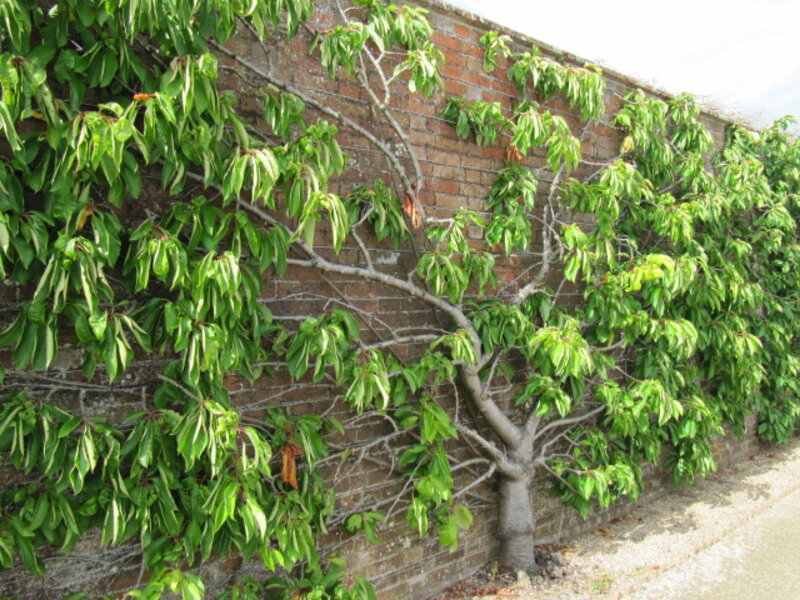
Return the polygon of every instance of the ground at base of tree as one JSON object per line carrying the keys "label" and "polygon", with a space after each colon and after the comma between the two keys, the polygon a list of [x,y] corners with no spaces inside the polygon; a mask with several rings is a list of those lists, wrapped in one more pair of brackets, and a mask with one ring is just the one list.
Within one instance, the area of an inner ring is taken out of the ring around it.
{"label": "ground at base of tree", "polygon": [[[467,598],[486,598],[510,596],[516,593],[518,589],[530,585],[530,576],[522,573],[516,574],[499,566],[497,562],[493,562],[478,571],[469,578],[455,584],[434,599],[437,600],[461,600]],[[570,572],[566,565],[563,556],[568,547],[563,545],[548,544],[538,547],[536,560],[539,571],[536,578],[546,582],[567,578]]]}
{"label": "ground at base of tree", "polygon": [[795,561],[800,549],[800,538],[795,525],[800,517],[800,441],[794,441],[784,448],[763,450],[753,458],[721,471],[693,488],[668,489],[657,497],[651,496],[627,514],[565,545],[545,547],[543,573],[531,579],[524,574],[519,577],[489,567],[446,591],[436,600],[591,600],[598,598],[613,600],[732,600],[743,598],[750,600],[789,598],[800,589],[800,580]]}

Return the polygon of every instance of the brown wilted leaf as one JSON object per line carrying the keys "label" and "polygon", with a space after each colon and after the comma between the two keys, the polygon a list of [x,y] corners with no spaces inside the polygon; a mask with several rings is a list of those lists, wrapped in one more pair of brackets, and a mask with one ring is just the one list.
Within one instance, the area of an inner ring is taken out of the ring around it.
{"label": "brown wilted leaf", "polygon": [[155,94],[149,93],[137,93],[133,95],[133,100],[136,101],[147,101],[155,97]]}
{"label": "brown wilted leaf", "polygon": [[506,149],[506,159],[510,162],[520,162],[524,158],[517,148],[514,144],[509,144]]}
{"label": "brown wilted leaf", "polygon": [[94,206],[91,204],[87,204],[81,211],[79,215],[77,220],[76,227],[78,231],[82,230],[89,218],[94,212]]}
{"label": "brown wilted leaf", "polygon": [[406,195],[403,205],[404,213],[410,218],[413,229],[418,229],[422,223],[421,215],[418,212],[415,200],[410,195]]}
{"label": "brown wilted leaf", "polygon": [[281,474],[282,480],[293,488],[298,490],[298,486],[296,460],[301,454],[301,450],[293,444],[286,444],[282,449],[282,467]]}

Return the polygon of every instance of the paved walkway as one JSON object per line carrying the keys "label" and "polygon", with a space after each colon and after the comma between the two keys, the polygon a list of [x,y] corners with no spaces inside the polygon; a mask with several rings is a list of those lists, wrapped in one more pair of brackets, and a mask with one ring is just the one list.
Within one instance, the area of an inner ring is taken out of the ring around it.
{"label": "paved walkway", "polygon": [[553,582],[534,581],[533,585],[518,584],[497,597],[525,600],[583,600],[601,598],[619,600],[800,600],[800,441],[785,448],[765,453],[716,475],[695,487],[666,493],[639,506],[621,520],[576,540],[562,554],[570,574],[566,579]]}
{"label": "paved walkway", "polygon": [[[721,508],[709,499],[693,502],[687,512],[697,518],[696,525],[708,534],[694,539],[700,544],[693,543],[683,558],[642,586],[641,590],[630,595],[631,600],[761,600],[800,600],[800,449],[795,448],[789,454],[785,463],[780,462],[764,472],[751,474],[743,479],[743,490],[719,497],[731,503]],[[678,544],[683,542],[679,534],[672,539]],[[728,482],[735,485],[737,478],[732,476]],[[716,519],[720,508],[726,513]]]}
{"label": "paved walkway", "polygon": [[689,572],[702,581],[704,568],[720,565],[716,572],[718,580],[693,593],[684,595],[685,600],[720,600],[736,598],[800,599],[800,492],[794,491],[769,508],[757,518],[745,523],[724,541],[704,551],[697,559],[691,561]]}

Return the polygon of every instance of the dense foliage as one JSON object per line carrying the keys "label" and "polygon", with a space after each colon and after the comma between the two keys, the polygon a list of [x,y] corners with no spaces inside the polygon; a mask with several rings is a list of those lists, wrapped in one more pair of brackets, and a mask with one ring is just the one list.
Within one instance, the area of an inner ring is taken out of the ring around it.
{"label": "dense foliage", "polygon": [[[465,493],[497,473],[520,510],[500,527],[510,565],[533,567],[533,516],[526,491],[537,469],[547,470],[564,500],[582,512],[640,492],[642,465],[666,456],[679,480],[705,475],[715,468],[709,447],[726,424],[738,429],[754,411],[765,439],[785,442],[800,419],[798,338],[800,145],[787,134],[787,120],[759,134],[732,126],[722,149],[716,148],[692,99],[683,95],[667,102],[633,91],[612,121],[625,135],[619,158],[597,164],[582,157],[582,138],[605,113],[604,79],[597,67],[565,67],[534,50],[516,53],[509,38],[492,32],[483,38],[489,72],[504,60],[521,97],[510,112],[498,103],[450,98],[442,114],[463,140],[505,147],[507,160],[487,198],[488,215],[462,208],[446,219],[429,217],[419,199],[423,178],[411,144],[391,113],[391,90],[402,81],[410,93],[431,96],[440,90],[442,57],[423,9],[359,0],[338,12],[338,25],[315,33],[313,48],[328,76],[355,78],[397,139],[394,146],[359,124],[266,72],[222,45],[238,31],[269,54],[273,39],[295,35],[314,12],[311,0],[60,1],[32,3],[0,0],[0,277],[21,301],[4,306],[0,347],[8,349],[13,364],[1,372],[0,453],[13,476],[0,492],[0,566],[44,571],[43,556],[68,551],[94,528],[105,546],[139,545],[142,567],[130,596],[156,599],[169,590],[190,599],[203,597],[205,584],[194,568],[210,560],[234,555],[261,561],[270,578],[239,581],[224,593],[234,599],[260,596],[356,599],[375,597],[364,579],[347,586],[341,562],[321,559],[316,540],[333,525],[372,538],[399,501],[411,527],[453,549],[472,520]],[[339,513],[323,465],[347,460],[353,448],[334,447],[325,435],[343,427],[327,414],[299,416],[273,406],[244,412],[231,396],[229,381],[266,379],[279,361],[296,382],[331,383],[359,419],[370,414],[391,424],[383,443],[406,442],[392,468],[404,480],[399,496]],[[344,302],[287,330],[262,303],[265,281],[291,268],[352,275],[422,300],[451,320],[448,330],[423,325],[369,340],[363,316]],[[397,174],[397,187],[382,180],[334,195],[328,183],[349,168],[337,139],[338,127],[351,128],[382,152]],[[87,390],[110,394],[145,378],[139,410],[116,420],[89,417],[57,400]],[[399,246],[422,238],[414,273],[402,278],[377,268],[362,235]],[[494,435],[487,436],[442,404],[430,387],[459,384]],[[220,74],[247,72],[263,112],[259,120],[246,120]],[[494,275],[498,255],[537,257],[510,293]],[[79,348],[84,380],[70,381],[49,377],[65,346]],[[478,445],[483,456],[458,464],[446,445],[459,436]],[[502,412],[500,376],[510,379],[515,410]],[[557,95],[576,113],[568,117],[543,105]],[[404,362],[390,348],[415,344],[423,349]],[[338,254],[349,242],[361,252],[357,265]],[[477,465],[484,467],[469,483],[456,480]],[[562,301],[567,289],[581,292],[581,303]],[[476,229],[487,243],[479,249],[468,238]],[[331,251],[318,249],[323,228]],[[578,114],[584,123],[578,133],[570,124]]]}
{"label": "dense foliage", "polygon": [[[0,163],[0,269],[4,282],[31,291],[0,338],[14,356],[0,413],[0,442],[7,462],[27,476],[20,484],[3,488],[0,522],[0,564],[8,569],[18,557],[28,569],[41,573],[40,549],[48,545],[67,553],[86,532],[99,526],[103,544],[116,545],[138,540],[151,582],[131,595],[158,598],[166,588],[191,599],[203,596],[203,582],[184,568],[232,552],[260,559],[270,572],[303,564],[306,575],[295,586],[342,598],[372,596],[364,581],[348,591],[337,578],[323,577],[315,543],[333,509],[333,496],[315,466],[329,451],[321,435],[336,424],[316,416],[293,417],[275,409],[255,420],[236,411],[223,382],[230,373],[257,380],[270,356],[285,353],[296,378],[309,370],[309,353],[300,334],[291,345],[259,300],[266,270],[283,273],[293,234],[281,225],[262,227],[233,205],[244,202],[275,208],[274,188],[286,191],[286,212],[299,220],[298,233],[312,243],[316,224],[325,215],[340,246],[352,209],[370,195],[344,200],[324,191],[328,178],[346,166],[333,125],[324,121],[307,124],[301,119],[302,103],[280,93],[263,95],[265,118],[286,144],[265,143],[237,113],[235,95],[219,88],[219,62],[208,44],[227,41],[242,21],[261,37],[281,25],[292,35],[313,10],[308,0],[257,2],[66,2],[31,4],[2,0],[0,128],[6,143]],[[135,357],[157,356],[160,374],[141,410],[116,423],[83,417],[24,391],[37,383],[28,374],[50,369],[65,341],[81,348],[85,378],[112,384],[136,366]],[[358,334],[350,316],[335,314],[300,329],[313,331],[319,354],[315,374],[341,360],[339,353]],[[388,8],[374,20],[389,27],[387,43],[410,44],[429,31],[406,31],[420,20],[401,21]],[[384,218],[387,233],[396,235],[401,221]],[[148,179],[159,177],[166,194],[154,194]],[[191,187],[197,178],[210,193],[200,197]],[[281,581],[288,598],[296,587]]]}

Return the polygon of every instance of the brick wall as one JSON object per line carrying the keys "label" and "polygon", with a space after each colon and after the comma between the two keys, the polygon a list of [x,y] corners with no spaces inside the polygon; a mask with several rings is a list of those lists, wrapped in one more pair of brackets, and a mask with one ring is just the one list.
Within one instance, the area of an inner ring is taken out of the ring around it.
{"label": "brick wall", "polygon": [[[456,138],[453,128],[438,116],[446,98],[457,94],[472,100],[500,101],[509,109],[517,95],[503,65],[492,74],[486,74],[482,67],[483,53],[478,41],[485,32],[502,28],[437,1],[414,2],[428,7],[435,32],[434,41],[445,54],[444,92],[433,100],[406,93],[402,86],[395,86],[392,104],[401,125],[408,133],[426,179],[423,200],[429,213],[443,218],[464,206],[480,211],[498,170],[504,165],[502,148],[482,148]],[[348,542],[333,538],[329,542],[336,552],[346,556],[353,571],[371,578],[383,600],[426,599],[491,561],[497,551],[494,489],[486,485],[475,500],[476,521],[455,553],[442,549],[434,539],[420,540],[404,523],[401,515],[382,533],[384,543],[373,546],[361,539]],[[354,305],[374,317],[374,327],[403,327],[437,319],[428,306],[391,289],[345,278],[321,279],[317,274],[291,270],[283,279],[270,282],[269,308],[281,315],[312,314],[341,293]],[[354,81],[326,79],[315,59],[307,57],[307,40],[301,37],[288,43],[269,61],[274,73],[346,115],[390,138],[392,133],[371,118],[364,95]],[[583,156],[597,162],[617,156],[621,137],[610,122],[626,92],[635,87],[644,87],[650,93],[664,97],[663,92],[642,86],[622,75],[607,72],[606,116],[588,130],[583,147]],[[539,515],[537,537],[543,541],[565,540],[629,508],[625,503],[585,520],[550,496],[543,485],[535,500]],[[339,192],[347,192],[354,184],[393,177],[384,159],[364,138],[344,129],[341,140],[353,163],[348,177],[337,182]],[[345,505],[356,504],[365,497],[378,498],[391,494],[397,484],[381,466],[364,466],[340,485],[340,497]],[[385,271],[404,275],[414,267],[414,254],[407,248],[397,250],[372,243],[379,251],[378,260]],[[753,426],[743,440],[722,439],[718,453],[721,465],[754,451]],[[534,260],[533,256],[520,255],[497,259],[500,279],[510,281]],[[586,62],[508,30],[521,50],[533,43],[567,63],[582,64]],[[320,390],[318,395],[305,388],[298,392],[310,409],[320,410],[331,402],[331,390]],[[528,161],[544,186],[553,178],[540,153]],[[704,121],[718,142],[722,141],[726,121],[712,114],[705,114]],[[314,26],[323,28],[335,22],[330,3],[321,1]],[[566,118],[576,132],[580,120],[561,102],[555,99],[547,108]],[[240,39],[231,43],[236,52],[263,61],[261,50]],[[348,431],[349,439],[362,439],[382,430],[369,425]],[[650,494],[663,487],[664,475],[654,470],[650,478]],[[357,247],[345,249],[357,261]],[[453,398],[444,396],[452,409]]]}
{"label": "brick wall", "polygon": [[[503,149],[482,147],[456,139],[453,129],[438,116],[447,95],[462,95],[472,100],[501,101],[509,108],[517,94],[505,75],[504,64],[493,74],[483,73],[479,37],[497,26],[439,3],[427,0],[418,3],[430,8],[436,43],[445,53],[444,93],[432,100],[407,93],[401,85],[395,89],[392,104],[401,125],[408,133],[426,179],[423,200],[431,214],[445,218],[461,206],[483,211],[485,197],[503,163]],[[382,534],[383,544],[371,545],[362,539],[348,540],[332,535],[325,541],[329,552],[346,556],[353,571],[373,580],[383,600],[425,599],[491,561],[497,550],[494,489],[489,483],[469,498],[477,519],[456,552],[450,553],[433,539],[420,540],[405,524],[401,511]],[[324,276],[308,270],[290,269],[283,278],[267,280],[264,302],[282,322],[290,326],[303,316],[315,314],[341,300],[357,308],[368,323],[363,329],[368,341],[371,327],[378,332],[426,323],[443,323],[428,305],[389,288],[346,277]],[[269,68],[275,74],[388,139],[392,133],[370,115],[364,95],[352,80],[330,81],[322,72],[317,59],[307,56],[308,38],[303,36],[281,43],[268,58],[242,35],[228,45],[235,52]],[[281,365],[274,365],[275,373],[253,389],[231,380],[238,405],[254,411],[266,405],[283,405],[299,412],[319,412],[330,409],[338,391],[327,385],[293,384]],[[337,483],[341,504],[346,507],[358,506],[366,500],[389,497],[398,485],[377,452],[350,469]],[[543,541],[562,540],[593,527],[611,515],[628,508],[624,504],[584,521],[542,491],[535,499],[539,517],[537,537]],[[344,194],[355,184],[393,178],[384,158],[364,138],[344,129],[339,140],[351,159],[351,170],[333,186]],[[621,138],[606,118],[591,126],[583,145],[583,156],[598,161],[616,156]],[[415,254],[409,246],[398,249],[373,241],[369,244],[376,249],[376,267],[405,276],[415,265]],[[15,573],[0,576],[0,589],[21,597],[59,597],[46,582]],[[621,96],[637,84],[620,74],[607,73],[606,114],[613,115],[620,106]],[[743,441],[725,437],[718,450],[722,465],[754,450],[753,424]],[[210,583],[226,581],[232,573],[257,572],[257,566],[228,561],[205,568]],[[536,259],[531,254],[498,259],[498,276],[508,282]],[[369,420],[353,424],[340,441],[365,441],[386,430],[381,423]],[[87,575],[67,559],[50,565],[49,581]],[[113,576],[121,587],[136,580],[139,563],[120,559],[119,573]],[[320,0],[314,27],[324,27],[334,22],[330,0]],[[544,185],[552,178],[540,154],[528,160]],[[721,140],[726,121],[708,113],[704,119],[717,140]],[[564,104],[556,100],[547,107],[566,118],[575,129],[580,123]],[[109,414],[119,410],[111,398],[80,411]],[[96,550],[97,539],[82,541],[76,550],[89,559]],[[260,111],[254,98],[242,97],[243,106],[256,118]],[[351,246],[344,249],[340,259],[358,261],[358,248]],[[453,410],[454,400],[449,390],[432,390]],[[353,415],[338,403],[333,413],[344,421]],[[532,40],[510,31],[519,47],[528,47]],[[651,489],[659,489],[662,477],[653,471]],[[466,448],[454,447],[449,450],[456,456],[469,455]],[[562,60],[583,64],[582,60],[562,53]],[[317,242],[325,251],[326,238],[322,231]],[[537,42],[551,56],[557,52]],[[63,369],[78,369],[75,361]],[[419,349],[405,348],[403,352],[412,354]]]}

